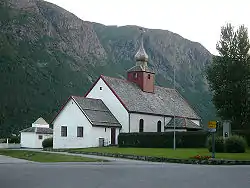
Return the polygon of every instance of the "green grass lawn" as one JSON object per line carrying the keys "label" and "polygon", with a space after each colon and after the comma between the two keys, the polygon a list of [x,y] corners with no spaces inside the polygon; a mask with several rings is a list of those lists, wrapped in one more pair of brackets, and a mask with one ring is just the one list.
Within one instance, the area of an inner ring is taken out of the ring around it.
{"label": "green grass lawn", "polygon": [[57,154],[41,152],[37,152],[20,150],[8,150],[2,149],[4,150],[0,150],[0,155],[4,155],[16,158],[23,159],[31,161],[40,162],[99,162],[103,160],[94,159],[77,156],[73,156],[61,154]]}
{"label": "green grass lawn", "polygon": [[[178,149],[178,148],[174,151],[173,149],[169,148],[128,148],[108,147],[104,147],[102,148],[96,148],[76,149],[72,149],[70,150],[77,151],[97,152],[116,153],[125,154],[129,154],[145,156],[155,156],[159,157],[176,158],[187,158],[185,159],[192,157],[196,155],[211,156],[211,154],[208,150],[207,148],[203,148],[185,149]],[[222,159],[243,160],[250,160],[250,149],[249,149],[244,153],[216,153],[216,158],[218,159]]]}

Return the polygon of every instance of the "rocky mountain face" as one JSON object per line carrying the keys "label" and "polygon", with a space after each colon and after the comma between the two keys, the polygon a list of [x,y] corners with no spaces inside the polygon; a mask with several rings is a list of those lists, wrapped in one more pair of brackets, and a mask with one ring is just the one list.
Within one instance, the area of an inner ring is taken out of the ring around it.
{"label": "rocky mountain face", "polygon": [[[137,26],[105,26],[100,24],[83,21],[64,9],[50,3],[40,0],[0,0],[0,124],[0,136],[5,136],[12,133],[16,133],[21,129],[30,126],[32,122],[42,115],[49,122],[70,95],[83,95],[100,74],[125,78],[127,70],[135,64],[134,56],[138,47],[139,30]],[[173,67],[176,66],[176,87],[197,111],[205,123],[215,115],[210,93],[204,75],[206,66],[210,63],[212,56],[201,44],[190,41],[170,31],[146,29],[144,44],[149,57],[149,65],[156,73],[156,84],[168,87],[173,87]]]}

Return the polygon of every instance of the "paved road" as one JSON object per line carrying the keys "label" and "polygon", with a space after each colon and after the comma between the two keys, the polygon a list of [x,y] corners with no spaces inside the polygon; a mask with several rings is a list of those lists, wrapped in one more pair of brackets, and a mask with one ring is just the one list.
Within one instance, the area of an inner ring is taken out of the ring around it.
{"label": "paved road", "polygon": [[6,156],[4,156],[0,155],[0,164],[8,164],[23,163],[31,163],[31,161],[29,161],[21,159],[14,158]]}
{"label": "paved road", "polygon": [[197,188],[234,188],[241,187],[239,188],[249,187],[250,181],[250,166],[205,166],[195,165],[173,164],[153,164],[139,163],[135,164],[131,163],[126,163],[107,162],[105,163],[92,164],[86,163],[26,163],[0,164],[0,188],[12,188],[16,187],[21,188],[72,188],[76,187],[87,188],[125,188],[129,187],[144,188]]}

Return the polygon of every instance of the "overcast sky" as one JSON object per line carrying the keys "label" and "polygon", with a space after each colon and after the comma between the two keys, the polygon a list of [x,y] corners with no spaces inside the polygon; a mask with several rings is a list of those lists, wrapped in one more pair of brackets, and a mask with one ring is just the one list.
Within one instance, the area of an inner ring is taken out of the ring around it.
{"label": "overcast sky", "polygon": [[244,23],[249,29],[250,25],[250,0],[46,0],[56,4],[64,8],[73,13],[83,20],[97,22],[107,25],[136,25],[151,28],[168,30],[179,34],[184,37],[193,41],[199,42],[207,48],[211,53],[216,54],[216,43],[219,39],[221,26],[229,22],[236,26]]}

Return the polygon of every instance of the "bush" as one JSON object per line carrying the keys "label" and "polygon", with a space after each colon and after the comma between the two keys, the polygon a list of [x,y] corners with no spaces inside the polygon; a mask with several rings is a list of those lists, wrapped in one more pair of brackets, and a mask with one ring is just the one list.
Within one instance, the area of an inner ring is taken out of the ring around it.
{"label": "bush", "polygon": [[[224,142],[224,138],[221,136],[216,136],[215,139],[215,152],[217,152],[221,153],[225,152]],[[212,137],[211,135],[208,139],[208,149],[211,153],[212,151]]]}
{"label": "bush", "polygon": [[[8,140],[9,143],[20,143],[20,137],[18,136],[11,136]],[[7,140],[6,141],[7,143]]]}
{"label": "bush", "polygon": [[234,130],[233,133],[233,135],[238,135],[244,137],[247,142],[247,145],[250,146],[250,130]]}
{"label": "bush", "polygon": [[227,153],[244,153],[246,151],[247,143],[245,139],[242,136],[234,135],[226,139],[225,140],[225,149]]}
{"label": "bush", "polygon": [[[150,133],[144,132],[142,133],[120,133],[118,137],[118,143],[119,147],[133,147],[152,148],[172,148],[173,146],[173,132]],[[201,148],[205,146],[207,138],[207,133],[202,131],[194,131],[192,132],[176,132],[176,147],[183,148]]]}
{"label": "bush", "polygon": [[44,139],[42,143],[43,148],[52,148],[53,146],[53,138],[52,137],[50,138]]}

